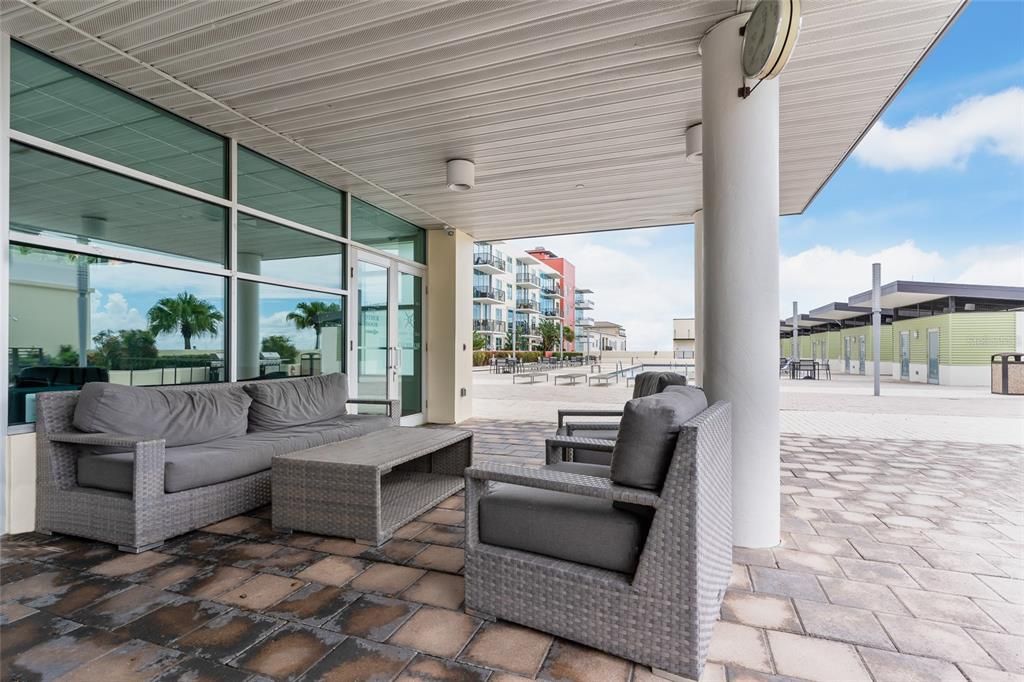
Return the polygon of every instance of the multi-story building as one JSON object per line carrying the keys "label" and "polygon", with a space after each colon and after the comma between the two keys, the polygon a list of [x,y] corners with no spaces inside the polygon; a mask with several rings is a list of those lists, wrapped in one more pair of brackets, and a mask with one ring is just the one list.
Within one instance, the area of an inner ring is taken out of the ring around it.
{"label": "multi-story building", "polygon": [[[880,372],[902,381],[949,385],[988,385],[991,376],[990,363],[992,354],[1024,351],[1024,287],[905,281],[895,281],[881,287]],[[798,357],[829,363],[832,372],[869,375],[874,352],[871,318],[871,291],[853,295],[845,302],[831,302],[799,316]],[[792,318],[780,321],[780,356],[792,358]]]}
{"label": "multi-story building", "polygon": [[574,330],[575,334],[574,349],[588,355],[599,351],[599,343],[591,336],[591,329],[594,325],[593,310],[595,306],[592,290],[587,288],[575,288],[573,303],[575,311],[574,320]]}
{"label": "multi-story building", "polygon": [[694,359],[695,355],[695,339],[696,335],[695,326],[695,318],[675,318],[673,321],[673,354],[676,359]]}
{"label": "multi-story building", "polygon": [[[556,272],[558,277],[542,274],[542,280],[541,295],[546,318],[555,321],[561,319],[562,326],[575,329],[575,308],[574,304],[575,290],[575,267],[572,262],[541,246],[526,251],[531,255]],[[565,349],[571,351],[574,347],[574,343],[565,343]]]}
{"label": "multi-story building", "polygon": [[527,252],[510,249],[504,250],[502,242],[476,243],[474,250],[473,313],[474,330],[487,338],[487,349],[498,350],[510,347],[515,336],[515,346],[521,350],[539,349],[542,345],[539,326],[542,319],[559,319],[561,315],[561,297],[544,294],[552,291],[561,293],[561,274]]}
{"label": "multi-story building", "polygon": [[627,351],[627,336],[625,328],[621,325],[608,321],[596,321],[593,326],[589,329],[589,334],[592,346],[594,352],[615,351]]}

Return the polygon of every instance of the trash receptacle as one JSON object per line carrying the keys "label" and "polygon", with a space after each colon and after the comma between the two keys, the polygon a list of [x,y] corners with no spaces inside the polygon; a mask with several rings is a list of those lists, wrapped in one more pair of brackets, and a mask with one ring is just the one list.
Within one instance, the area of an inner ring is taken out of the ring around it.
{"label": "trash receptacle", "polygon": [[993,355],[991,361],[991,390],[992,394],[1013,395],[1024,395],[1024,353],[999,353]]}

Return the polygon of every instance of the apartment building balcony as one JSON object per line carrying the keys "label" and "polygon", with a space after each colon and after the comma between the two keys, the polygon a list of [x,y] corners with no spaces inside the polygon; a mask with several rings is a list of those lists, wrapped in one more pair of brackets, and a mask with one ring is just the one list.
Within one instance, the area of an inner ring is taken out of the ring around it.
{"label": "apartment building balcony", "polygon": [[594,318],[586,317],[578,317],[574,320],[576,325],[582,327],[592,327],[595,323]]}
{"label": "apartment building balcony", "polygon": [[546,282],[541,285],[541,295],[550,298],[563,298],[562,292],[560,287],[551,283]]}
{"label": "apartment building balcony", "polygon": [[529,289],[541,289],[541,280],[539,276],[526,272],[518,272],[516,278],[518,288]]}
{"label": "apartment building balcony", "polygon": [[594,309],[595,305],[594,300],[586,297],[577,296],[574,301],[574,305],[577,310],[590,310]]}
{"label": "apartment building balcony", "polygon": [[507,326],[506,322],[500,320],[478,319],[473,319],[473,327],[474,331],[486,334],[503,334],[506,332]]}
{"label": "apartment building balcony", "polygon": [[519,322],[516,327],[516,331],[517,335],[535,338],[540,338],[541,336],[538,324]]}
{"label": "apartment building balcony", "polygon": [[479,272],[490,274],[502,274],[506,272],[506,262],[503,256],[496,252],[477,251],[473,255],[474,269]]}
{"label": "apartment building balcony", "polygon": [[505,293],[501,288],[489,286],[477,286],[475,285],[473,289],[473,297],[474,301],[484,303],[492,303],[496,304],[503,303],[506,299]]}
{"label": "apartment building balcony", "polygon": [[557,319],[561,317],[561,311],[558,306],[554,306],[542,305],[540,311],[540,316],[551,319]]}
{"label": "apartment building balcony", "polygon": [[516,301],[516,309],[521,312],[540,314],[540,305],[539,300],[535,297],[519,297]]}

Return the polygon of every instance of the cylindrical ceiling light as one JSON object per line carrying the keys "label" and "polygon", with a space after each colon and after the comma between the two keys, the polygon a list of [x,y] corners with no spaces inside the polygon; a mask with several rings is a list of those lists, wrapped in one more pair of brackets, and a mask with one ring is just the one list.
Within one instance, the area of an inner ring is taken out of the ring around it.
{"label": "cylindrical ceiling light", "polygon": [[464,159],[452,159],[447,161],[447,188],[452,191],[467,191],[473,188],[475,184],[475,165],[472,161]]}
{"label": "cylindrical ceiling light", "polygon": [[686,159],[691,163],[696,163],[700,161],[703,153],[702,144],[702,124],[698,123],[691,126],[685,130]]}

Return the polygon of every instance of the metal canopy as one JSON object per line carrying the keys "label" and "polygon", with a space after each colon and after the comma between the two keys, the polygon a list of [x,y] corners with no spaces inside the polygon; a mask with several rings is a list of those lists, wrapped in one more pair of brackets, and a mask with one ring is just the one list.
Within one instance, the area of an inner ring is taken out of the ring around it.
{"label": "metal canopy", "polygon": [[[425,227],[451,224],[482,240],[684,223],[701,204],[701,169],[685,161],[684,129],[701,119],[699,40],[706,30],[738,9],[736,0],[568,2],[472,0],[401,2],[364,2],[240,0],[176,3],[94,0],[0,0],[0,30],[254,149]],[[962,6],[962,0],[864,1],[804,0],[803,32],[781,83],[780,207],[783,213],[802,212]],[[466,157],[476,162],[476,189],[454,194],[445,189],[445,160]]]}
{"label": "metal canopy", "polygon": [[[1024,287],[930,282],[904,281],[899,280],[884,285],[881,289],[881,305],[885,308],[897,308],[915,305],[929,301],[950,297],[960,297],[980,299],[1007,300],[1019,300],[1024,302]],[[851,306],[870,304],[871,290],[851,296],[848,300]]]}
{"label": "metal canopy", "polygon": [[[854,306],[841,302],[833,302],[811,310],[809,314],[812,317],[824,320],[844,320],[868,315],[872,312],[870,307],[864,307]],[[891,315],[892,310],[883,310],[882,314]]]}

